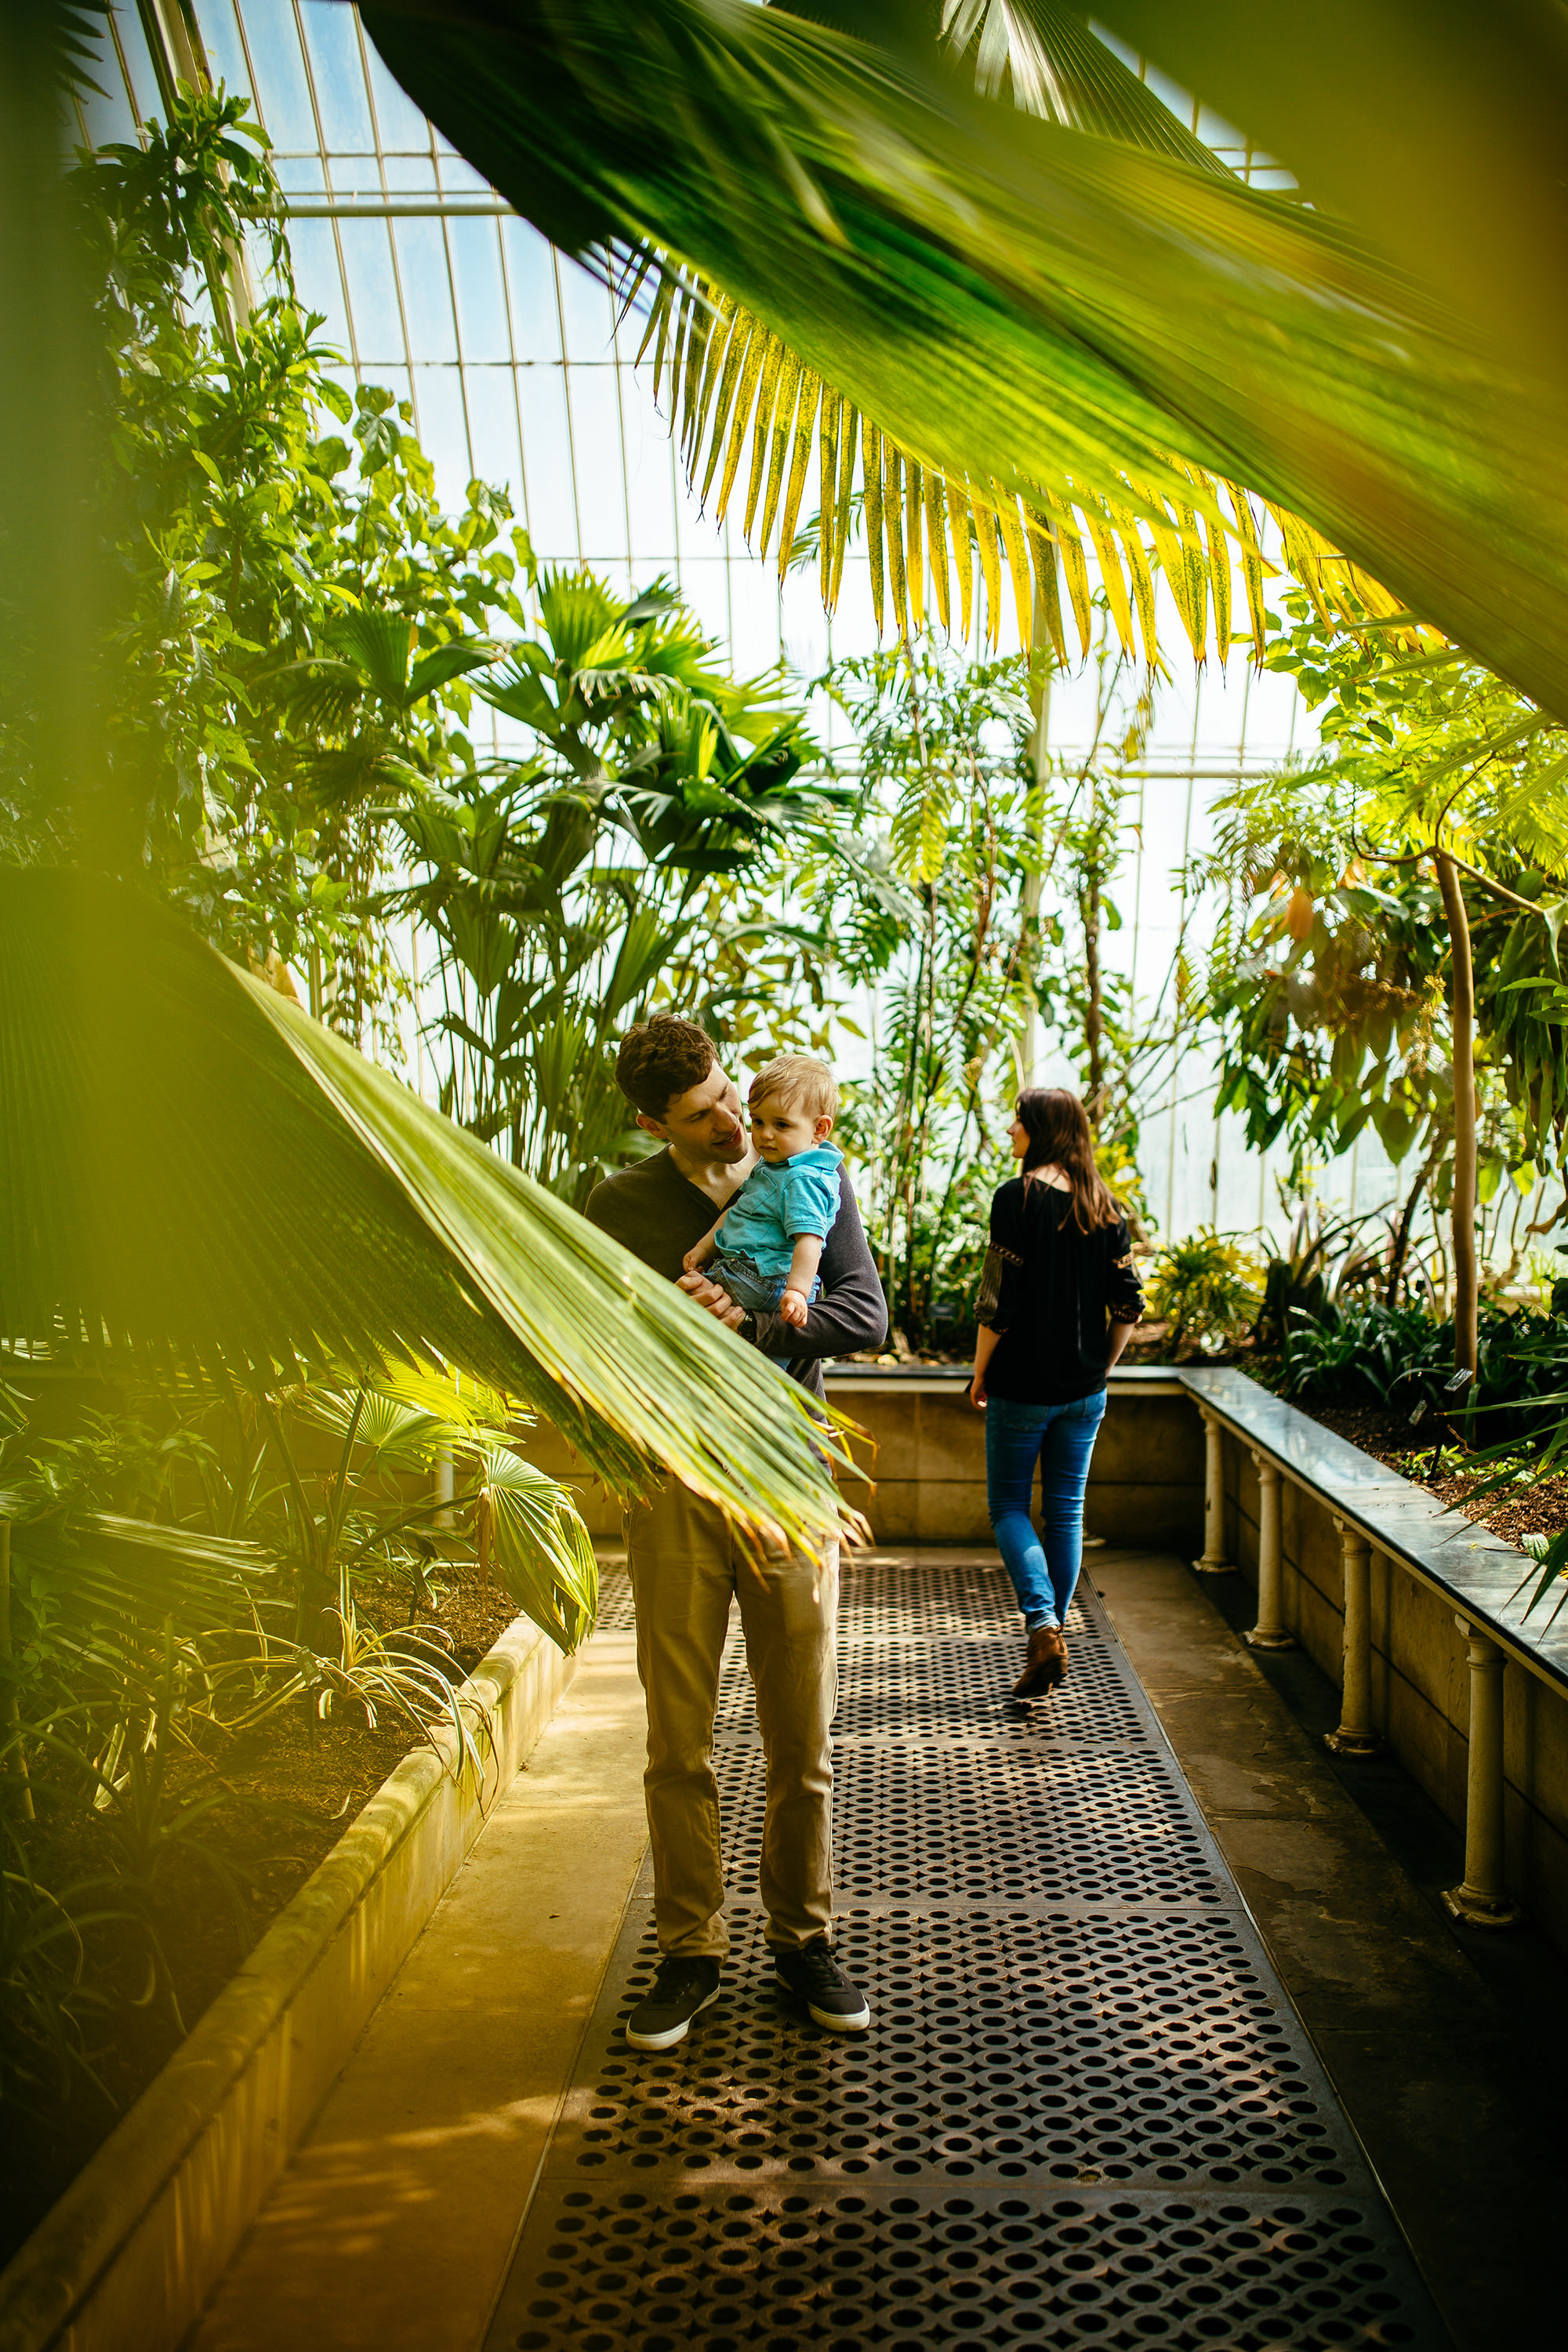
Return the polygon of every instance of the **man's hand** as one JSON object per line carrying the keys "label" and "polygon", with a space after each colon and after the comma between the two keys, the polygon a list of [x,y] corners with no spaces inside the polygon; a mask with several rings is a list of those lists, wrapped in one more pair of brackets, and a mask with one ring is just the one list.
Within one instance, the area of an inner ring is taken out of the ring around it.
{"label": "man's hand", "polygon": [[783,1319],[792,1327],[799,1328],[804,1326],[807,1318],[808,1302],[805,1292],[794,1286],[784,1288],[780,1299],[779,1311]]}
{"label": "man's hand", "polygon": [[700,1273],[696,1271],[684,1274],[677,1285],[698,1305],[731,1328],[737,1328],[743,1318],[746,1310],[732,1299],[730,1295]]}

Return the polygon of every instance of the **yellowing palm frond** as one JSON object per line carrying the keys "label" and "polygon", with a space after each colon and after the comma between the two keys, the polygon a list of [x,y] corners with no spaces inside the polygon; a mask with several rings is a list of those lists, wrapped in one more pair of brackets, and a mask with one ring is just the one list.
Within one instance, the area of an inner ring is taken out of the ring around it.
{"label": "yellowing palm frond", "polygon": [[[751,519],[782,522],[809,431],[793,432],[804,383],[821,470],[825,383],[835,514],[847,496],[845,409],[860,418],[861,479],[872,550],[881,545],[888,610],[910,612],[910,523],[926,532],[926,473],[942,477],[944,503],[997,486],[1008,502],[972,509],[975,558],[994,605],[1005,558],[1016,599],[1037,582],[1025,505],[1067,536],[1052,498],[1087,535],[1094,505],[1124,562],[1123,508],[1147,525],[1189,626],[1195,626],[1207,528],[1246,528],[1207,486],[1234,483],[1308,525],[1322,542],[1540,701],[1568,711],[1568,442],[1560,391],[1522,373],[1463,316],[1331,216],[1180,159],[967,92],[931,49],[879,47],[775,8],[697,0],[489,0],[457,14],[428,0],[381,0],[363,18],[405,87],[518,208],[568,250],[666,255],[694,301],[711,287],[777,341],[739,353],[718,467],[728,497],[744,463]],[[700,408],[710,335],[678,346],[683,403]],[[914,591],[921,604],[941,593],[928,566]]]}

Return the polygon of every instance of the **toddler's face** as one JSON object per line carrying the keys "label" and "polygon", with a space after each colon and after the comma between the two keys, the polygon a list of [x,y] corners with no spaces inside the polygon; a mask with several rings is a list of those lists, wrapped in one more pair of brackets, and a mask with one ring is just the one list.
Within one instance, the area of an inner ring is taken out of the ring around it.
{"label": "toddler's face", "polygon": [[772,1164],[799,1154],[826,1140],[832,1129],[832,1118],[814,1119],[800,1108],[787,1105],[776,1097],[766,1097],[752,1101],[749,1107],[753,1141],[762,1159]]}

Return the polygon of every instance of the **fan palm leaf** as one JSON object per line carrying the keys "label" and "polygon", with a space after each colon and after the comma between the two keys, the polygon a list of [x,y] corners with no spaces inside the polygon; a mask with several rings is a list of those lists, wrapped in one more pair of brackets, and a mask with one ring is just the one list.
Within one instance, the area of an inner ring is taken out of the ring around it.
{"label": "fan palm leaf", "polygon": [[500,1160],[271,989],[253,981],[132,889],[87,876],[37,869],[0,873],[0,1333],[12,1341],[63,1341],[95,1352],[132,1346],[202,1362],[261,1390],[298,1380],[302,1359],[375,1375],[388,1358],[455,1366],[547,1415],[609,1483],[629,1492],[663,1466],[758,1534],[810,1543],[842,1517],[810,1406],[774,1369],[550,1193]]}
{"label": "fan palm leaf", "polygon": [[[1208,483],[1245,485],[1538,699],[1568,711],[1568,468],[1561,396],[1511,366],[1468,320],[1341,222],[1192,163],[987,100],[914,49],[891,50],[740,0],[477,0],[458,15],[421,0],[365,7],[372,36],[408,91],[517,207],[568,250],[668,255],[672,267],[763,322],[788,357],[745,347],[733,403],[751,417],[747,503],[765,516],[770,483],[786,510],[802,383],[826,383],[860,421],[868,529],[875,541],[888,501],[924,521],[926,471],[1026,503],[1042,485],[1136,513],[1175,541],[1163,567],[1196,622],[1197,586],[1186,557],[1201,526],[1238,528]],[[971,509],[980,569],[994,603],[1004,547],[1019,602],[1033,553],[1020,509],[1005,531]],[[909,598],[908,530],[888,538],[890,601]],[[829,407],[835,502],[847,496],[842,410]],[[872,436],[891,436],[901,455],[885,466]]]}

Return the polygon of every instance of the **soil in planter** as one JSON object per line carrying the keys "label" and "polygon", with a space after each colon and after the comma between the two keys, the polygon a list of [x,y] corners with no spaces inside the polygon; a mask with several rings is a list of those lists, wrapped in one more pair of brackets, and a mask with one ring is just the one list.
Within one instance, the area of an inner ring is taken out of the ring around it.
{"label": "soil in planter", "polygon": [[1568,1473],[1538,1479],[1525,1470],[1517,1483],[1475,1499],[1476,1491],[1497,1466],[1471,1472],[1453,1464],[1453,1446],[1445,1440],[1439,1452],[1436,1437],[1423,1444],[1404,1417],[1376,1406],[1318,1404],[1294,1401],[1307,1416],[1423,1487],[1443,1504],[1516,1546],[1528,1534],[1555,1535],[1568,1526]]}
{"label": "soil in planter", "polygon": [[[212,1758],[211,1769],[188,1758],[170,1774],[171,1798],[190,1801],[216,1790],[225,1799],[172,1846],[143,1901],[143,1923],[94,1927],[84,1935],[83,1982],[101,2000],[82,2020],[95,2083],[74,2067],[66,2096],[37,2092],[26,2108],[13,2101],[0,2151],[0,2264],[9,2259],[175,2050],[256,1944],[419,1737],[408,1719],[383,1710],[374,1729],[357,1709],[319,1722],[300,1707],[274,1716]],[[40,1821],[26,1832],[27,1861],[38,1885],[55,1891],[116,1869],[104,1817],[50,1809],[50,1770],[46,1763],[34,1780]],[[508,1594],[475,1570],[443,1570],[440,1605],[420,1618],[450,1636],[454,1680],[472,1671],[517,1612]],[[407,1622],[406,1591],[366,1587],[360,1593],[361,1615],[384,1628]]]}

